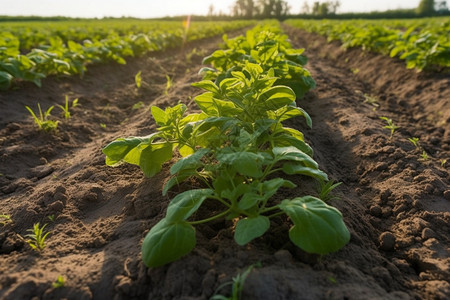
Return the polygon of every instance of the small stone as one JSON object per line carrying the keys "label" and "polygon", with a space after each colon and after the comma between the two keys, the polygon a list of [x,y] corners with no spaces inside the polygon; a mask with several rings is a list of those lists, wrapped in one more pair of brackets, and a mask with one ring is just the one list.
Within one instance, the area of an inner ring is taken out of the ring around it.
{"label": "small stone", "polygon": [[408,209],[408,205],[403,203],[403,204],[400,205],[395,207],[393,211],[394,215],[398,215],[398,214],[407,210]]}
{"label": "small stone", "polygon": [[370,214],[377,217],[381,217],[382,213],[382,210],[380,206],[378,205],[374,205],[370,207]]}
{"label": "small stone", "polygon": [[57,213],[61,212],[64,208],[64,206],[63,202],[59,201],[56,201],[52,203],[48,206],[49,211],[56,213]]}
{"label": "small stone", "polygon": [[32,177],[36,177],[39,179],[46,177],[54,171],[53,167],[46,165],[41,165],[31,169],[30,174],[30,178]]}
{"label": "small stone", "polygon": [[281,249],[274,254],[275,258],[282,262],[287,263],[291,262],[292,261],[292,257],[291,253],[287,250],[283,249]]}
{"label": "small stone", "polygon": [[436,238],[436,234],[432,229],[428,228],[424,228],[422,231],[422,235],[421,233],[422,239],[426,240],[432,238]]}
{"label": "small stone", "polygon": [[379,238],[380,248],[381,249],[386,251],[390,251],[394,250],[396,239],[394,235],[390,232],[385,232],[381,234]]}

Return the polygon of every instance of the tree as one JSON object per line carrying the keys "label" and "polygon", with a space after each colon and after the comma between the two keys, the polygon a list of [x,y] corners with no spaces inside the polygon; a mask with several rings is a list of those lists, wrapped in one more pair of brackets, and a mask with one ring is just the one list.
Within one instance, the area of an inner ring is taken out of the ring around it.
{"label": "tree", "polygon": [[302,7],[300,11],[303,14],[310,14],[311,12],[311,10],[309,5],[307,1],[304,1]]}
{"label": "tree", "polygon": [[434,0],[421,0],[418,7],[417,8],[417,14],[423,16],[428,16],[433,15],[435,11],[434,8]]}

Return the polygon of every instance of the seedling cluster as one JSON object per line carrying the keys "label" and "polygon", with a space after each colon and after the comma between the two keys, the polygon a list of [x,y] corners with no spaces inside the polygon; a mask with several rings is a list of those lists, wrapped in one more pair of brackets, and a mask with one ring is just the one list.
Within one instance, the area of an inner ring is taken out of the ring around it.
{"label": "seedling cluster", "polygon": [[[142,259],[148,267],[157,267],[173,261],[190,252],[195,246],[196,242],[194,225],[222,218],[235,219],[234,238],[239,245],[244,245],[263,235],[270,228],[270,219],[285,214],[293,223],[288,235],[293,243],[305,251],[312,253],[324,254],[338,250],[350,240],[350,234],[342,219],[341,213],[318,198],[308,195],[300,195],[292,199],[279,200],[275,196],[281,189],[297,187],[285,175],[303,175],[325,182],[329,179],[312,157],[313,151],[303,138],[303,133],[282,123],[290,118],[302,116],[310,127],[312,122],[306,111],[296,105],[295,101],[316,85],[305,67],[306,59],[302,54],[304,49],[293,49],[278,27],[273,25],[262,27],[258,26],[239,37],[230,40],[224,35],[225,49],[218,50],[203,60],[212,67],[202,68],[203,80],[192,85],[205,91],[194,99],[201,112],[186,115],[186,106],[181,104],[163,109],[153,106],[151,111],[158,127],[156,132],[144,137],[118,138],[103,149],[107,165],[115,166],[122,162],[138,165],[148,178],[160,172],[164,163],[172,159],[176,150],[182,157],[170,169],[171,177],[162,190],[165,196],[172,187],[190,178],[194,178],[204,186],[185,191],[175,196],[168,205],[165,217],[151,229],[144,239],[142,247]],[[217,202],[217,209],[204,219],[198,219],[195,213],[203,204],[210,201]],[[333,184],[325,186],[332,190]]]}

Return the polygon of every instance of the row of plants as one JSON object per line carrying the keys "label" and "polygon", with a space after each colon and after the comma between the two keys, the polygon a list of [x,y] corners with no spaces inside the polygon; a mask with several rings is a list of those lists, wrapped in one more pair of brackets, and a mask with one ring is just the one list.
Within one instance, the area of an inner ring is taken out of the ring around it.
{"label": "row of plants", "polygon": [[427,19],[426,22],[422,20],[410,20],[393,22],[389,20],[350,20],[346,21],[336,20],[287,20],[286,24],[312,32],[318,33],[328,37],[328,41],[339,40],[344,48],[360,47],[364,50],[380,53],[405,60],[407,69],[414,69],[421,71],[425,69],[442,68],[446,68],[450,67],[450,27],[450,17]]}
{"label": "row of plants", "polygon": [[[103,148],[107,165],[116,166],[123,162],[138,165],[147,177],[151,177],[160,172],[164,164],[173,159],[177,160],[170,168],[171,177],[163,188],[163,195],[167,195],[170,189],[188,180],[196,182],[195,187],[184,185],[182,189],[191,188],[176,195],[168,205],[165,217],[148,232],[142,244],[142,259],[148,267],[157,267],[178,259],[192,250],[196,245],[195,225],[221,218],[235,221],[234,238],[237,244],[244,245],[261,236],[270,228],[270,219],[286,215],[293,223],[288,234],[292,242],[306,252],[324,254],[338,250],[349,241],[350,235],[338,210],[317,197],[306,195],[280,200],[282,189],[293,189],[297,185],[288,179],[290,175],[300,175],[327,183],[328,178],[313,158],[313,149],[305,142],[302,131],[284,126],[287,119],[302,116],[310,127],[312,122],[308,114],[296,104],[296,100],[316,84],[304,66],[307,58],[302,55],[304,49],[293,49],[281,31],[278,23],[270,23],[247,31],[246,35],[230,39],[224,37],[225,46],[204,59],[204,63],[212,66],[200,69],[204,79],[192,85],[205,91],[194,99],[201,113],[187,113],[187,108],[183,103],[163,109],[154,106],[150,109],[157,126],[156,132],[144,137],[119,138]],[[214,203],[214,211],[207,209],[205,203]]]}
{"label": "row of plants", "polygon": [[[181,46],[184,42],[208,37],[251,25],[253,21],[207,22],[195,22],[191,24],[176,22],[151,22],[146,26],[141,22],[125,26],[119,21],[114,21],[107,30],[103,25],[96,27],[99,23],[92,23],[92,27],[86,26],[74,28],[58,27],[51,31],[43,29],[44,23],[34,29],[25,29],[21,27],[14,27],[9,31],[5,30],[0,33],[0,90],[5,90],[10,88],[14,81],[19,80],[30,81],[41,87],[41,79],[51,75],[62,75],[85,74],[87,64],[114,61],[124,65],[127,57],[140,56],[150,51],[154,51]],[[44,32],[34,37],[35,30]],[[73,34],[78,30],[82,31],[79,35]],[[28,44],[27,39],[32,39]],[[117,28],[112,27],[115,23]]]}

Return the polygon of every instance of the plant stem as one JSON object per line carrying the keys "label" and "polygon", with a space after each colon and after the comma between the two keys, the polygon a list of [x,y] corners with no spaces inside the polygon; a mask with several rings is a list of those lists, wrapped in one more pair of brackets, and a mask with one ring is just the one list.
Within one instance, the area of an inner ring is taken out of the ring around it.
{"label": "plant stem", "polygon": [[230,209],[229,209],[225,211],[209,218],[201,220],[189,222],[187,222],[191,225],[195,225],[204,223],[217,219],[226,215],[232,210]]}

